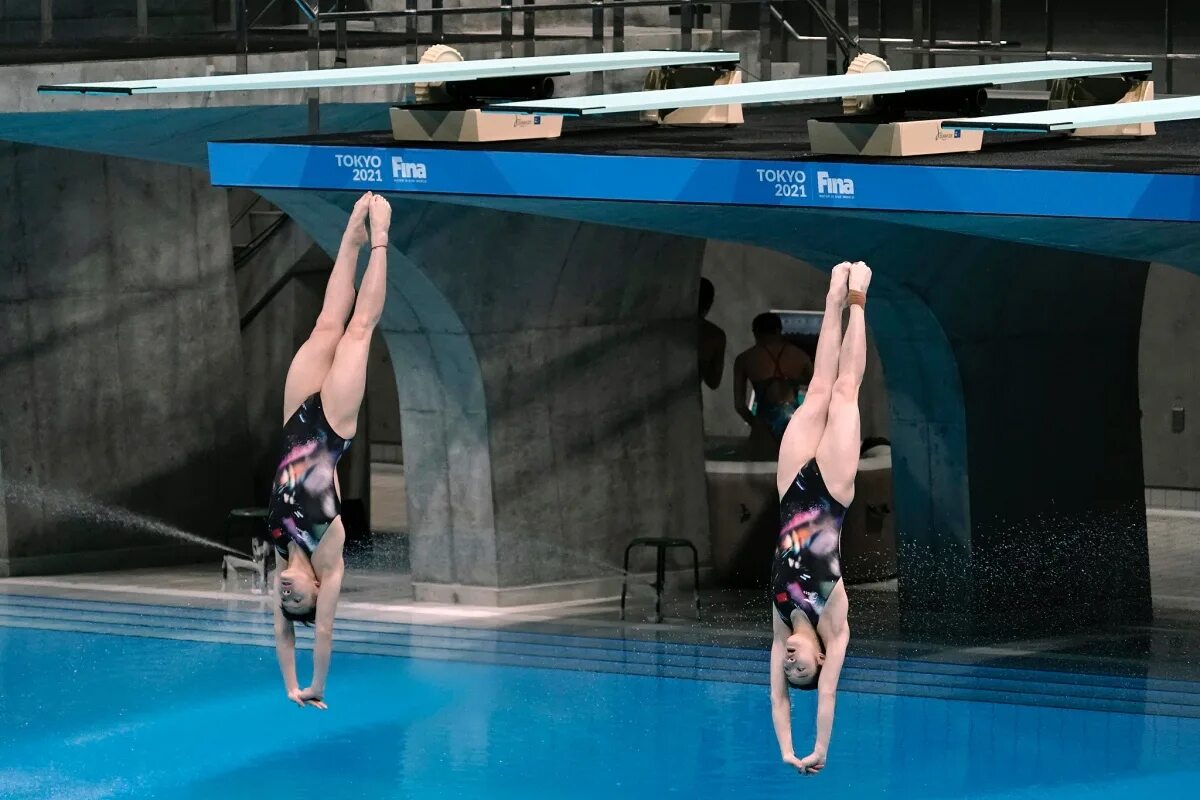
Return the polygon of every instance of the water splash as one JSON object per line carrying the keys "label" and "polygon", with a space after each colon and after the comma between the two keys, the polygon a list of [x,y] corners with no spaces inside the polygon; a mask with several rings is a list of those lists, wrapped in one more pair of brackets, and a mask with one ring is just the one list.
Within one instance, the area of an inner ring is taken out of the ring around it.
{"label": "water splash", "polygon": [[91,497],[70,490],[54,489],[23,481],[5,481],[4,487],[8,502],[24,506],[42,505],[47,515],[59,518],[77,519],[99,526],[111,526],[142,531],[216,549],[246,558],[250,556],[234,548],[181,529],[166,522],[121,507],[103,503]]}

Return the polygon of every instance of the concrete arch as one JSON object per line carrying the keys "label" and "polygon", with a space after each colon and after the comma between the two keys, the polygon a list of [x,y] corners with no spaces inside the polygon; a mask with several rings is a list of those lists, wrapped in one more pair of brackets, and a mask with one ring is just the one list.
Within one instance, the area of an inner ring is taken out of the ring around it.
{"label": "concrete arch", "polygon": [[[392,198],[396,214],[414,222],[402,248],[459,314],[482,370],[490,461],[490,479],[495,505],[499,600],[503,603],[612,593],[624,545],[634,536],[668,532],[694,539],[703,555],[706,504],[697,501],[696,488],[703,485],[703,456],[699,428],[699,398],[692,350],[695,334],[693,285],[698,279],[703,241],[540,216]],[[528,589],[557,583],[555,590]]]}
{"label": "concrete arch", "polygon": [[[968,590],[971,518],[967,449],[966,412],[957,360],[942,325],[925,302],[908,289],[884,278],[874,296],[869,318],[884,369],[890,405],[894,501],[900,541],[897,552],[902,610],[936,607],[940,612]],[[921,619],[910,619],[910,627],[920,626]]]}

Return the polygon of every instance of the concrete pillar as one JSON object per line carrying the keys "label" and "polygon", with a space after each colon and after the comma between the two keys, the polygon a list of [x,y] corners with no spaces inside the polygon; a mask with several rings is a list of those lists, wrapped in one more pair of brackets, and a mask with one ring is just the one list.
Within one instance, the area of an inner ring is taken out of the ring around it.
{"label": "concrete pillar", "polygon": [[6,502],[8,494],[4,479],[2,458],[0,461],[0,578],[9,576],[10,571],[8,565],[8,543],[7,510]]}
{"label": "concrete pillar", "polygon": [[695,540],[703,558],[708,548],[699,393],[695,370],[695,291],[703,258],[702,240],[534,216],[429,204],[405,251],[441,288],[467,327],[481,370],[488,417],[499,585],[510,597],[537,600],[537,593],[515,589],[563,581],[581,582],[591,588],[561,589],[561,596],[612,593],[624,546],[634,537],[672,535]]}
{"label": "concrete pillar", "polygon": [[899,544],[897,552],[901,608],[906,625],[923,626],[933,610],[940,615],[961,611],[961,599],[970,592],[971,510],[966,445],[966,417],[957,362],[941,325],[923,300],[882,274],[873,281],[867,319],[875,335],[886,377],[890,412],[890,439],[892,443],[893,495]]}
{"label": "concrete pillar", "polygon": [[[1153,265],[1151,269],[1144,306],[1139,359],[1139,383],[1143,416],[1142,424],[1147,486],[1177,489],[1200,489],[1200,403],[1200,317],[1195,313],[1200,301],[1200,282],[1195,274],[1164,265]],[[1196,508],[1194,504],[1184,502],[1183,508]]]}
{"label": "concrete pillar", "polygon": [[4,449],[7,496],[6,554],[3,568],[17,575],[216,558],[212,550],[198,551],[130,524],[107,524],[78,503],[40,492],[64,491],[161,519],[194,534],[221,539],[227,509],[249,501],[249,474],[244,462],[245,418],[240,352],[224,193],[210,188],[204,175],[187,169],[17,145],[0,145],[0,173],[7,188],[0,203],[0,405],[0,449]]}

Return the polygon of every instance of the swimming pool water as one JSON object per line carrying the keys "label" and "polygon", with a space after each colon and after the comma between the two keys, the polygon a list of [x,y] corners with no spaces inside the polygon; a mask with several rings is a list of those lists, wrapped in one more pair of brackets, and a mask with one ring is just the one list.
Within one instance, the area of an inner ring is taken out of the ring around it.
{"label": "swimming pool water", "polygon": [[[761,684],[493,664],[485,645],[473,661],[469,636],[462,660],[452,662],[359,653],[335,653],[326,713],[288,704],[269,647],[6,626],[36,624],[0,618],[0,798],[36,798],[295,798],[494,798],[498,800],[670,797],[755,799],[820,795],[843,798],[1089,798],[1194,796],[1200,781],[1200,718],[847,691],[841,694],[828,767],[819,777],[801,777],[780,763],[771,727],[767,693]],[[797,742],[808,744],[814,697],[796,694]],[[301,675],[307,674],[307,653],[301,655]]]}

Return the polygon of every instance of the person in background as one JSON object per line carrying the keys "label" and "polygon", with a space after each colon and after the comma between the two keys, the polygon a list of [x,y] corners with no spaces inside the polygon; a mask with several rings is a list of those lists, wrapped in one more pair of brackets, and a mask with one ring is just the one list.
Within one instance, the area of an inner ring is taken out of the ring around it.
{"label": "person in background", "polygon": [[699,313],[698,366],[701,381],[711,389],[716,390],[722,381],[726,344],[726,334],[721,328],[706,318],[713,304],[715,296],[715,287],[707,278],[701,278],[699,298]]}
{"label": "person in background", "polygon": [[[774,459],[790,419],[800,404],[799,396],[813,376],[813,362],[803,350],[787,341],[782,334],[782,322],[778,314],[767,312],[755,317],[752,324],[755,344],[737,357],[734,363],[734,408],[750,427],[749,448],[752,458]],[[754,388],[755,410],[751,411],[748,404],[747,383]]]}

